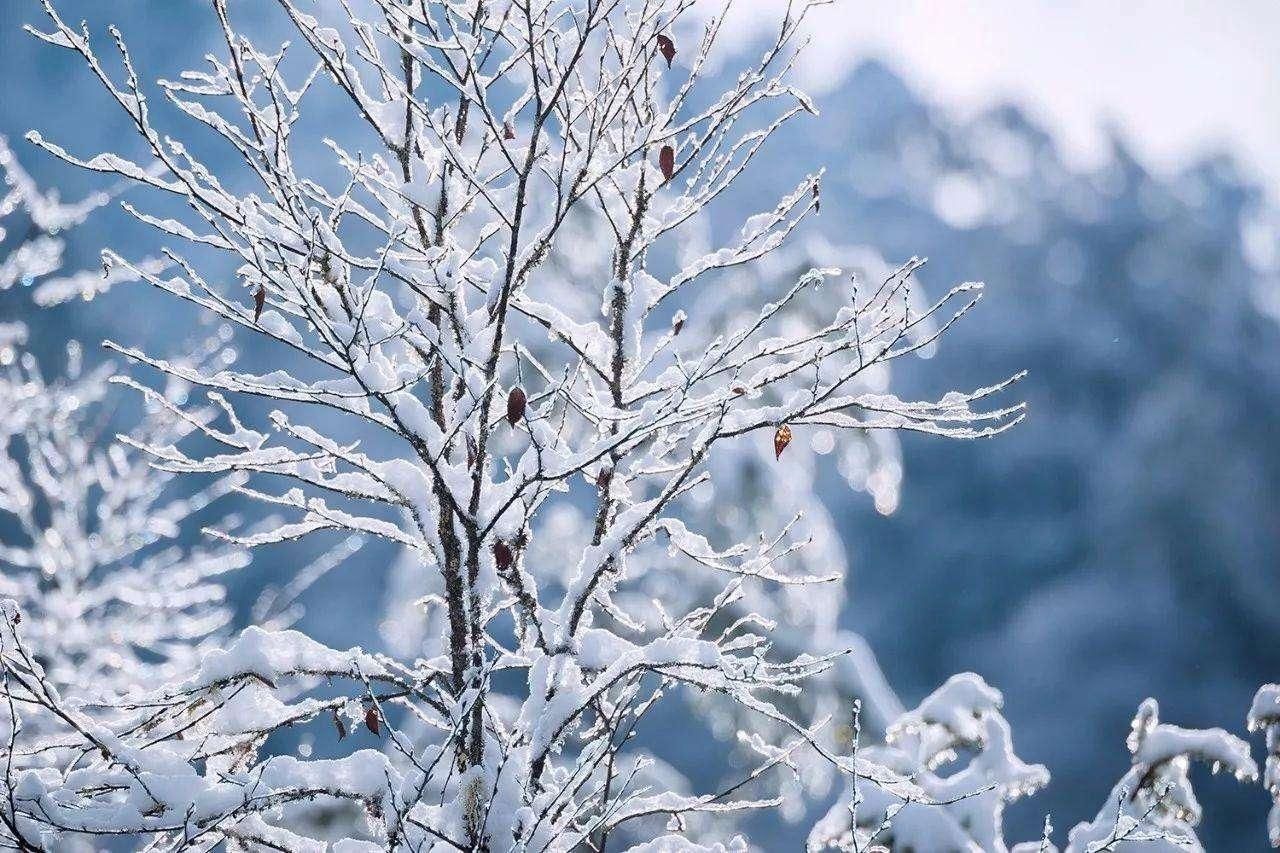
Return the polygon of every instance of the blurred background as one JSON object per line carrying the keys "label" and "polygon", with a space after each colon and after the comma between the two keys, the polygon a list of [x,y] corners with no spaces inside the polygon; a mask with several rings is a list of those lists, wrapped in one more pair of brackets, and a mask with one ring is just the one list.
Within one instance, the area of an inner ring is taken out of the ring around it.
{"label": "blurred background", "polygon": [[[1045,810],[1062,832],[1093,814],[1129,761],[1123,743],[1137,703],[1154,695],[1166,721],[1242,732],[1247,703],[1260,683],[1280,679],[1280,124],[1280,5],[1271,0],[1157,2],[1078,0],[954,3],[846,0],[813,16],[814,47],[796,73],[818,100],[822,117],[791,125],[764,154],[756,187],[763,205],[789,186],[767,176],[825,165],[822,215],[806,229],[835,245],[868,245],[892,262],[928,255],[923,284],[934,294],[964,279],[988,282],[987,301],[950,332],[932,359],[899,363],[894,383],[903,398],[977,386],[1025,368],[1030,418],[1013,432],[984,443],[905,439],[901,488],[889,497],[850,493],[834,473],[824,490],[850,558],[848,626],[867,636],[893,686],[909,707],[955,671],[974,670],[1002,690],[1020,756],[1049,765],[1054,780],[1046,792],[1012,807],[1009,838],[1037,838]],[[90,177],[57,165],[20,139],[32,127],[85,154],[121,146],[129,131],[75,61],[20,32],[41,15],[34,0],[0,1],[0,128],[29,172],[72,199],[98,187]],[[63,3],[68,17],[121,24],[145,76],[172,75],[217,45],[207,7],[192,0]],[[20,287],[0,293],[0,321],[22,312],[37,352],[55,354],[70,335],[92,343],[110,336],[140,346],[172,344],[182,333],[178,317],[139,301],[102,300],[31,313]],[[376,645],[382,585],[369,575],[389,563],[374,548],[359,566],[345,566],[315,588],[307,625],[323,641]],[[1205,774],[1203,839],[1210,850],[1264,850],[1265,793]],[[117,212],[103,211],[70,238],[68,268],[94,267],[103,243],[133,255],[154,251],[154,239]],[[749,0],[732,13],[734,44],[744,51],[783,7],[768,0]],[[232,0],[238,20],[276,26],[267,3]],[[269,557],[241,580],[247,589],[272,573]]]}

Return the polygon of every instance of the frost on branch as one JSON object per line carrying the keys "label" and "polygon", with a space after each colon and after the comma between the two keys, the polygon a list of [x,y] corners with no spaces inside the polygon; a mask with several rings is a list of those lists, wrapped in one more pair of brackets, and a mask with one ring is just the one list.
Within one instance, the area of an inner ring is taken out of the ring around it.
{"label": "frost on branch", "polygon": [[1267,756],[1261,782],[1274,801],[1267,823],[1269,841],[1273,847],[1280,847],[1280,685],[1268,684],[1261,687],[1255,695],[1247,720],[1248,729],[1252,732],[1260,731],[1264,733]]}
{"label": "frost on branch", "polygon": [[902,791],[853,776],[846,792],[809,834],[808,850],[866,851],[880,845],[896,850],[1000,851],[1009,851],[1003,836],[1002,821],[1004,806],[1047,785],[1050,776],[1044,766],[1025,764],[1013,751],[1009,725],[1000,713],[1002,695],[973,673],[955,675],[912,710],[899,717],[888,730],[887,743],[856,750],[857,755],[914,782],[920,794],[903,796]]}
{"label": "frost on branch", "polygon": [[1147,699],[1140,705],[1127,741],[1134,765],[1117,784],[1093,821],[1080,823],[1070,831],[1066,853],[1095,853],[1099,851],[1203,851],[1194,831],[1202,814],[1189,777],[1192,760],[1208,764],[1213,772],[1227,771],[1243,782],[1257,778],[1258,769],[1245,742],[1221,729],[1186,729],[1159,721],[1159,707],[1154,699]]}
{"label": "frost on branch", "polygon": [[[155,169],[113,153],[75,152],[33,134],[32,141],[64,160],[138,184],[185,206],[183,221],[127,207],[167,239],[168,271],[105,255],[162,292],[273,346],[274,356],[249,366],[169,360],[124,341],[110,345],[147,377],[159,373],[196,388],[189,403],[166,406],[137,379],[130,384],[175,416],[212,403],[217,419],[187,418],[200,445],[138,441],[164,472],[249,479],[239,490],[283,516],[280,522],[218,535],[252,548],[328,532],[385,538],[402,549],[401,593],[415,608],[387,622],[399,658],[327,649],[292,631],[252,629],[196,671],[133,699],[113,725],[94,728],[51,696],[34,696],[92,761],[70,774],[23,777],[16,822],[66,834],[126,834],[154,840],[318,850],[327,839],[412,850],[727,849],[736,814],[783,804],[786,794],[853,774],[906,801],[931,799],[896,770],[836,750],[836,725],[856,694],[887,724],[899,711],[859,639],[837,630],[842,559],[812,494],[813,448],[861,447],[864,459],[845,473],[851,485],[889,496],[896,474],[865,451],[893,444],[864,434],[912,431],[965,439],[993,436],[1019,421],[1023,408],[997,401],[1013,379],[931,400],[903,400],[887,388],[889,364],[927,349],[977,302],[980,287],[966,283],[927,301],[914,288],[918,259],[854,282],[825,259],[790,255],[786,265],[753,267],[779,253],[815,206],[818,174],[797,175],[771,208],[745,215],[720,239],[689,243],[777,129],[813,107],[786,79],[808,6],[793,7],[756,58],[725,84],[709,67],[720,23],[696,30],[684,2],[519,4],[373,1],[352,18],[281,0],[294,45],[262,45],[236,27],[225,2],[212,3],[227,49],[151,91],[113,29],[105,61],[95,34],[67,25],[50,1],[40,39],[74,53],[136,128]],[[744,760],[706,790],[693,790],[664,757],[636,745],[655,706],[677,699],[701,709],[716,728],[737,737]],[[271,734],[288,725],[326,739],[328,759],[273,755]],[[318,101],[348,110],[320,139],[300,117]],[[197,158],[213,135],[239,154],[238,166],[213,168]],[[149,103],[164,96],[184,118],[157,128]],[[15,634],[15,674],[39,687]],[[784,456],[773,445],[784,424],[792,438]],[[248,397],[275,409],[261,419]]]}

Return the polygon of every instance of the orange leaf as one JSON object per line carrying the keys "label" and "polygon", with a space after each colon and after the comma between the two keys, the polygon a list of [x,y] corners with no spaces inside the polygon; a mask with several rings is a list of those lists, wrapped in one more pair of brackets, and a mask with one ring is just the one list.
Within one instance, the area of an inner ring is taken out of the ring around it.
{"label": "orange leaf", "polygon": [[780,425],[775,433],[774,440],[775,458],[779,459],[783,452],[792,440],[792,431],[787,424]]}

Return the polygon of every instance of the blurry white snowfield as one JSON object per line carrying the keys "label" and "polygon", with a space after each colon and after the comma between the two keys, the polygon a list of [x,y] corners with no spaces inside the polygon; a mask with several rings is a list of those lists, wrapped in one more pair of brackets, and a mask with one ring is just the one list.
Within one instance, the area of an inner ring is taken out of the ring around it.
{"label": "blurry white snowfield", "polygon": [[[980,297],[981,285],[964,282],[930,302],[915,284],[924,262],[890,266],[871,250],[789,239],[821,206],[821,173],[810,173],[730,234],[711,233],[708,210],[730,205],[758,150],[779,127],[814,110],[787,80],[807,6],[792,7],[753,63],[730,76],[708,74],[719,23],[690,31],[684,0],[464,4],[381,0],[319,20],[289,0],[279,4],[295,31],[293,47],[256,44],[214,0],[227,50],[157,88],[189,121],[159,128],[120,32],[103,39],[66,23],[50,2],[38,38],[73,53],[137,128],[148,162],[30,139],[59,158],[182,202],[184,220],[126,207],[165,239],[162,263],[104,252],[106,278],[52,278],[62,255],[56,235],[106,198],[69,209],[38,193],[3,148],[10,188],[0,209],[30,225],[0,267],[47,305],[121,281],[143,281],[222,324],[212,340],[178,356],[109,344],[135,371],[116,383],[146,410],[139,428],[111,442],[94,431],[108,370],[47,381],[24,353],[21,327],[3,326],[0,477],[4,772],[0,839],[15,849],[281,850],[714,851],[750,849],[746,817],[771,808],[798,820],[818,801],[836,804],[795,838],[811,850],[1049,851],[1052,835],[1009,846],[1000,820],[1006,804],[1048,784],[1048,770],[1017,757],[999,693],[974,674],[955,675],[913,710],[902,710],[862,639],[838,628],[845,560],[813,485],[824,459],[887,513],[898,503],[898,431],[961,439],[994,438],[1024,414],[1004,393],[1018,376],[916,402],[892,394],[891,361],[933,350]],[[337,533],[337,560],[366,536],[401,548],[384,626],[391,655],[330,648],[289,627],[297,593],[332,561],[300,570],[257,614],[259,623],[229,638],[220,575],[245,564],[249,548]],[[1140,708],[1129,743],[1134,763],[1094,821],[1071,830],[1067,850],[1194,849],[1199,810],[1186,773],[1193,757],[1248,780],[1258,774],[1244,742],[1228,733],[1163,725],[1151,700]],[[689,724],[737,736],[714,787],[699,791],[645,728],[655,709],[674,704],[697,712]],[[158,548],[157,543],[229,490],[261,503],[263,517],[210,524],[208,549]],[[304,120],[309,94],[323,87],[347,100],[351,127],[316,129]],[[218,175],[182,139],[193,127],[239,152],[242,168]],[[275,342],[278,363],[240,365],[221,348],[236,333]],[[1250,719],[1269,733],[1268,787],[1276,791],[1275,687],[1261,691]],[[289,728],[312,736],[296,756],[276,748]],[[236,279],[201,275],[202,266],[232,257]],[[299,169],[319,151],[329,158],[325,175]],[[202,490],[165,498],[168,484],[188,481]],[[254,423],[250,398],[279,407]]]}

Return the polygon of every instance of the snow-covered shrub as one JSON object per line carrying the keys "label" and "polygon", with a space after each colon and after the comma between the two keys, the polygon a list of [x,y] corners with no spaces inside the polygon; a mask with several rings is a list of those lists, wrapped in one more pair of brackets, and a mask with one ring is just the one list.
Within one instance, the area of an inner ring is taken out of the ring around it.
{"label": "snow-covered shrub", "polygon": [[[903,714],[889,729],[886,744],[864,747],[856,755],[916,783],[924,798],[853,777],[844,796],[810,832],[808,850],[865,851],[878,844],[894,850],[1008,853],[1001,824],[1005,805],[1046,785],[1050,775],[1043,766],[1024,764],[1013,751],[1010,727],[1000,712],[1003,697],[978,676],[968,673],[954,676],[912,710]],[[1036,849],[1036,842],[1014,849]]]}
{"label": "snow-covered shrub", "polygon": [[[107,262],[222,321],[275,343],[279,359],[260,368],[176,361],[113,343],[127,360],[210,393],[222,416],[186,420],[202,443],[138,442],[169,473],[253,478],[240,490],[292,518],[224,539],[249,547],[333,531],[387,538],[421,569],[414,597],[426,628],[403,659],[327,648],[294,631],[251,628],[183,675],[118,705],[104,723],[45,687],[48,678],[21,624],[5,631],[9,693],[62,721],[59,744],[81,760],[11,774],[5,823],[19,845],[106,834],[146,837],[156,846],[364,849],[567,850],[629,845],[636,850],[723,849],[719,822],[736,812],[778,806],[778,775],[814,761],[916,804],[936,799],[897,770],[831,747],[830,707],[806,698],[807,685],[849,662],[833,616],[838,594],[803,632],[777,628],[839,582],[838,563],[807,558],[782,484],[806,476],[793,441],[860,442],[863,432],[909,430],[959,438],[989,437],[1018,422],[1021,406],[983,407],[1012,381],[923,401],[902,401],[885,388],[887,363],[925,350],[978,300],[979,285],[962,284],[929,303],[911,292],[919,260],[852,285],[834,268],[775,269],[747,286],[738,274],[775,251],[820,203],[819,175],[806,175],[770,209],[742,219],[740,230],[687,256],[680,251],[712,205],[729,205],[735,184],[776,129],[812,107],[786,80],[806,6],[793,7],[757,61],[726,83],[713,83],[710,60],[721,22],[692,32],[682,0],[533,4],[373,1],[364,13],[316,18],[289,0],[279,3],[304,49],[264,48],[233,26],[225,1],[213,4],[228,50],[160,87],[177,110],[240,154],[240,168],[204,163],[178,127],[158,129],[122,36],[112,31],[124,70],[118,83],[86,31],[67,26],[49,2],[47,43],[75,52],[137,128],[155,168],[109,153],[80,157],[34,134],[31,140],[70,162],[134,182],[186,203],[185,220],[129,210],[196,254],[166,250],[174,275],[107,252]],[[678,776],[670,758],[633,745],[653,710],[672,694],[710,693],[754,759],[702,793]],[[991,723],[968,739],[976,799],[993,779],[1009,797],[1040,778],[1009,755],[1007,733]],[[333,757],[279,755],[268,741],[285,727],[307,728]],[[352,122],[326,122],[323,139],[301,118],[321,91],[345,100]],[[210,254],[235,261],[238,278],[200,271]],[[253,423],[247,396],[279,405],[267,424]],[[148,402],[176,416],[188,409],[137,383]],[[902,760],[926,761],[916,734],[903,731]],[[760,492],[735,516],[734,478]],[[844,673],[845,693],[866,692],[857,662]],[[973,832],[998,832],[998,804],[987,805],[991,821]]]}
{"label": "snow-covered shrub", "polygon": [[[35,646],[49,686],[79,701],[101,700],[104,704],[191,670],[209,640],[227,627],[229,615],[220,576],[245,565],[249,554],[238,546],[186,548],[174,544],[191,531],[191,518],[243,479],[238,474],[223,478],[194,493],[169,488],[175,476],[155,469],[130,443],[177,443],[193,432],[194,426],[166,411],[151,411],[132,424],[121,423],[108,396],[111,364],[84,371],[80,344],[67,345],[65,366],[50,380],[26,347],[28,332],[21,322],[0,323],[0,590],[14,619],[21,613],[25,636]],[[75,281],[104,278],[94,274],[57,277],[63,262],[65,233],[111,199],[112,193],[96,193],[75,204],[62,203],[57,192],[41,190],[0,137],[0,171],[4,178],[4,195],[0,199],[0,239],[6,250],[0,265],[0,288],[27,287],[36,305],[59,302]],[[29,738],[40,729],[40,716],[30,714],[22,729]],[[133,274],[124,272],[84,293],[86,297]],[[209,358],[218,347],[215,336],[194,358]],[[184,393],[183,382],[171,383],[170,397]],[[122,441],[112,436],[116,426],[131,430]]]}
{"label": "snow-covered shrub", "polygon": [[1103,851],[1203,851],[1194,831],[1201,818],[1201,808],[1195,796],[1189,775],[1193,759],[1209,765],[1213,772],[1228,771],[1241,781],[1255,780],[1258,770],[1245,741],[1221,729],[1188,729],[1160,722],[1158,703],[1149,698],[1139,706],[1127,743],[1134,764],[1115,786],[1094,820],[1078,824],[1070,832],[1066,853],[1099,853]]}
{"label": "snow-covered shrub", "polygon": [[1261,782],[1274,801],[1267,823],[1269,841],[1273,847],[1280,847],[1280,684],[1268,684],[1261,687],[1255,695],[1247,720],[1248,731],[1260,731],[1264,733],[1267,755]]}
{"label": "snow-covered shrub", "polygon": [[7,530],[0,546],[0,598],[12,600],[24,617],[23,634],[34,645],[50,683],[67,694],[115,698],[191,671],[209,639],[227,627],[229,617],[221,576],[246,565],[249,556],[244,548],[228,545],[190,548],[176,544],[197,523],[189,520],[243,480],[238,474],[222,478],[195,494],[177,494],[168,487],[174,475],[156,470],[130,443],[175,444],[194,432],[194,426],[165,412],[153,412],[121,442],[111,437],[109,404],[105,404],[112,364],[81,374],[78,344],[69,346],[66,376],[47,381],[30,353],[0,371],[0,521]]}

